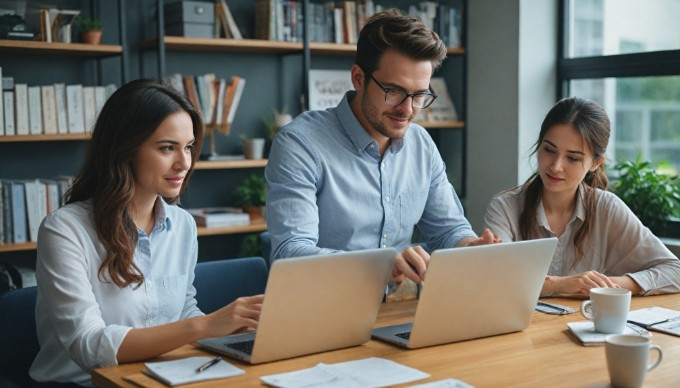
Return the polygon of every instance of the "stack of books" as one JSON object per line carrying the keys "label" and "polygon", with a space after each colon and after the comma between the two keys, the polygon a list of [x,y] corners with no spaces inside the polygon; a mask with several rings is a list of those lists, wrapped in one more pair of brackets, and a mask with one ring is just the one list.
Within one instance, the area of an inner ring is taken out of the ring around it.
{"label": "stack of books", "polygon": [[246,225],[250,224],[250,216],[240,208],[230,207],[210,207],[206,208],[198,208],[186,209],[195,219],[197,226],[206,227],[220,227]]}

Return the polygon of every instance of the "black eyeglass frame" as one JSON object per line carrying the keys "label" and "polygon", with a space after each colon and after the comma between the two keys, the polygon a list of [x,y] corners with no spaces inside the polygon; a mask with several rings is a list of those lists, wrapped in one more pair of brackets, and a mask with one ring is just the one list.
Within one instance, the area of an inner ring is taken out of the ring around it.
{"label": "black eyeglass frame", "polygon": [[[368,74],[369,78],[375,82],[377,86],[385,92],[385,103],[389,106],[396,106],[400,105],[410,97],[411,97],[411,104],[412,108],[417,109],[424,109],[430,106],[438,97],[430,85],[428,87],[429,93],[419,92],[421,93],[408,93],[404,91],[399,89],[389,88],[384,87],[378,80],[374,78],[372,74]],[[387,101],[387,97],[389,92],[403,94],[404,98],[400,102],[396,104],[389,104]],[[423,95],[432,97],[432,100],[427,104],[421,107],[417,107],[414,105],[416,96],[423,96]]]}

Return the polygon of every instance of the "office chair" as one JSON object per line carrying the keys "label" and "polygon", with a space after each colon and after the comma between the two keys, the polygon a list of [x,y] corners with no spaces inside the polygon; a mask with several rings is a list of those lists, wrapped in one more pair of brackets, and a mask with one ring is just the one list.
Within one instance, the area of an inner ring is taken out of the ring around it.
{"label": "office chair", "polygon": [[269,269],[272,265],[271,254],[271,237],[269,231],[265,231],[259,234],[259,238],[260,246],[262,255]]}
{"label": "office chair", "polygon": [[267,282],[268,270],[265,260],[261,257],[248,257],[250,258],[229,259],[196,263],[194,285],[197,292],[196,298],[198,307],[207,314],[225,306],[239,297],[255,295],[263,293]]}
{"label": "office chair", "polygon": [[38,352],[39,348],[35,322],[35,309],[37,294],[37,286],[13,290],[0,295],[0,386],[7,386],[26,387],[34,385],[28,374],[31,365]]}

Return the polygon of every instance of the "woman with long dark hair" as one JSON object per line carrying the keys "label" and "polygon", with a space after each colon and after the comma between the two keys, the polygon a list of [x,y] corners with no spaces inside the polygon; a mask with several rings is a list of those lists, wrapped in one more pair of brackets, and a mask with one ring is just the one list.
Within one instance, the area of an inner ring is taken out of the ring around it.
{"label": "woman with long dark hair", "polygon": [[592,287],[617,287],[629,289],[635,295],[649,295],[680,292],[680,261],[651,233],[616,195],[606,190],[608,183],[604,168],[605,153],[610,135],[610,122],[605,111],[593,101],[574,97],[561,100],[550,111],[544,119],[533,153],[537,154],[538,170],[523,185],[501,193],[490,202],[484,222],[504,241],[515,241],[558,236],[558,245],[540,295],[587,297]]}
{"label": "woman with long dark hair", "polygon": [[197,253],[197,232],[194,220],[187,212],[175,205],[187,185],[203,141],[201,116],[183,95],[159,81],[135,80],[121,87],[106,102],[95,124],[84,165],[66,196],[66,205],[49,215],[43,222],[39,232],[36,273],[38,286],[36,325],[41,348],[31,368],[31,377],[37,381],[69,382],[90,385],[90,369],[155,357],[201,338],[220,336],[256,327],[263,296],[242,298],[213,313],[205,315],[197,308],[193,284]]}

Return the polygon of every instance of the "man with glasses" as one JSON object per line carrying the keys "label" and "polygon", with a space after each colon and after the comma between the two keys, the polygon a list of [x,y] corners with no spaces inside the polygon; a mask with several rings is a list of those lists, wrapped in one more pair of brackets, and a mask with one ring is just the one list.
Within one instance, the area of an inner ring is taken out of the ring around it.
{"label": "man with glasses", "polygon": [[443,161],[433,141],[424,128],[411,122],[419,110],[426,108],[438,97],[430,86],[431,75],[447,55],[445,44],[417,18],[402,15],[396,10],[387,10],[372,17],[361,31],[351,77],[355,91],[348,92],[336,108],[305,112],[280,130],[274,141],[265,173],[268,182],[267,221],[272,243],[272,259],[303,256],[382,247],[393,247],[400,251],[393,272],[393,279],[399,281],[407,277],[418,284],[423,280],[430,255],[421,246],[412,246],[411,239],[416,225],[425,238],[430,250],[460,246],[487,244],[496,240],[487,229],[479,239],[465,218],[458,198],[447,177]]}

